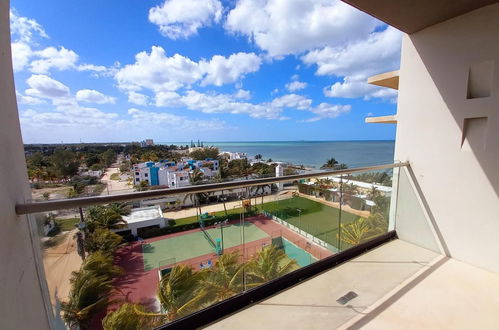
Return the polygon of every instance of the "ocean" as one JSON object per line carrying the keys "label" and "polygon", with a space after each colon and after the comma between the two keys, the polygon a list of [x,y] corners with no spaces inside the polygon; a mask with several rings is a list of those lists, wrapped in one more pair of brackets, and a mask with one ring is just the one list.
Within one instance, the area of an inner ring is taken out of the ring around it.
{"label": "ocean", "polygon": [[[204,146],[217,146],[221,151],[240,152],[247,153],[250,157],[260,153],[265,160],[270,158],[274,161],[288,162],[298,165],[303,165],[309,167],[319,168],[330,158],[334,157],[338,162],[347,164],[349,168],[393,163],[395,141],[270,141],[262,142],[203,142]],[[159,144],[168,144],[183,145],[190,144],[190,142],[167,142]]]}

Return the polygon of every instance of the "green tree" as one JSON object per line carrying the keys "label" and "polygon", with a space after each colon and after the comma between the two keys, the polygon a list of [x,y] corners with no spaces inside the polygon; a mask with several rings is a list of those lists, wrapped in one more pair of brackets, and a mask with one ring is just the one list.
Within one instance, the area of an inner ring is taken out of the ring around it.
{"label": "green tree", "polygon": [[139,304],[127,303],[123,303],[117,310],[107,314],[102,323],[104,330],[127,330],[150,329],[157,327],[167,322],[167,318],[165,314],[160,314],[148,312],[145,307]]}
{"label": "green tree", "polygon": [[57,149],[50,158],[54,172],[58,178],[66,178],[74,176],[78,173],[79,162],[75,154],[71,150],[63,149]]}
{"label": "green tree", "polygon": [[61,309],[63,313],[63,318],[70,328],[74,328],[87,329],[92,318],[95,314],[105,309],[109,302],[111,296],[113,277],[122,272],[120,268],[113,265],[113,261],[112,257],[101,253],[95,253],[86,258],[79,271],[73,272],[70,279],[71,287],[70,293],[67,301],[61,303]]}
{"label": "green tree", "polygon": [[124,228],[127,223],[122,217],[122,214],[118,213],[112,206],[104,206],[98,205],[90,208],[87,212],[87,229],[91,232],[98,228],[113,229],[119,229]]}
{"label": "green tree", "polygon": [[189,155],[192,159],[197,160],[203,160],[209,158],[213,159],[217,159],[217,158],[219,154],[219,149],[215,147],[204,147],[206,148],[199,149],[192,151]]}
{"label": "green tree", "polygon": [[206,294],[200,290],[200,280],[205,276],[205,271],[194,272],[190,266],[181,264],[173,267],[170,273],[166,275],[160,280],[158,288],[158,297],[162,307],[166,310],[167,319],[170,321],[189,314],[199,309]]}
{"label": "green tree", "polygon": [[208,269],[206,275],[200,281],[200,285],[205,293],[208,301],[215,302],[222,301],[243,291],[243,271],[245,264],[239,261],[239,252],[237,251],[226,253],[219,257],[214,267]]}
{"label": "green tree", "polygon": [[331,169],[336,170],[347,169],[348,167],[346,164],[342,163],[340,164],[335,158],[331,158],[327,160],[326,163],[321,166],[321,169]]}
{"label": "green tree", "polygon": [[88,234],[85,240],[85,250],[90,253],[92,253],[100,251],[107,254],[111,255],[117,248],[122,242],[123,238],[119,235],[107,229],[101,228],[96,228],[93,233]]}
{"label": "green tree", "polygon": [[110,165],[116,161],[116,152],[112,149],[111,148],[102,153],[101,156],[101,160],[105,167],[110,167]]}
{"label": "green tree", "polygon": [[297,266],[296,260],[288,258],[283,250],[278,248],[273,245],[265,247],[265,248],[247,263],[247,269],[249,286],[253,287],[257,286],[284,275],[295,269]]}

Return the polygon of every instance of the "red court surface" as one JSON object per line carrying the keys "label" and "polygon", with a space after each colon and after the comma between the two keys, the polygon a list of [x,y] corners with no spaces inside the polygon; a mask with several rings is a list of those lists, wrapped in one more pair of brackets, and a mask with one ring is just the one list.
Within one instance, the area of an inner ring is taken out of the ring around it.
{"label": "red court surface", "polygon": [[[114,310],[123,302],[131,302],[143,304],[151,311],[158,311],[156,296],[157,288],[159,281],[158,267],[148,271],[144,271],[144,263],[142,255],[142,244],[157,241],[202,230],[197,228],[191,230],[147,239],[142,242],[134,242],[128,244],[117,251],[115,260],[119,266],[123,268],[124,274],[115,281],[117,292],[114,298],[119,300],[119,303],[110,306],[108,310]],[[281,236],[310,253],[314,258],[319,259],[332,255],[332,252],[313,243],[302,236],[286,228],[263,215],[255,216],[244,220],[250,222],[268,234],[268,238],[246,243],[244,247],[245,253],[244,259],[248,259],[253,255],[262,249],[262,247],[272,243],[272,237]],[[194,258],[182,261],[181,263],[190,265],[197,270],[200,268],[201,264],[206,265],[208,260],[215,264],[217,257],[216,253],[211,253]],[[226,249],[225,251],[243,250],[242,245]],[[237,219],[229,223],[238,223]]]}

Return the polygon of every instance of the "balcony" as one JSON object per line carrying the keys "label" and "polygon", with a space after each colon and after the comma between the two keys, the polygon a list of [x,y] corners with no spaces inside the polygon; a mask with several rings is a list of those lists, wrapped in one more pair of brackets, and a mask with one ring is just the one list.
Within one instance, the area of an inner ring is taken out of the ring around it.
{"label": "balcony", "polygon": [[[47,301],[52,307],[54,321],[72,327],[80,326],[94,329],[123,327],[130,317],[142,328],[186,329],[206,326],[215,329],[293,328],[298,324],[314,329],[333,328],[400,328],[400,322],[412,322],[430,328],[452,319],[458,325],[481,324],[486,328],[498,321],[493,310],[499,296],[499,280],[498,276],[446,257],[446,247],[441,241],[408,164],[401,163],[374,167],[320,172],[132,193],[21,204],[16,207],[18,214],[30,214],[30,220],[38,226],[40,236],[44,236],[44,227],[53,217],[78,219],[78,228],[54,237],[42,237],[41,244]],[[103,249],[118,269],[106,278],[105,294],[94,296],[102,303],[79,320],[77,311],[85,307],[77,303],[78,293],[73,287],[78,278],[72,271],[86,272]],[[117,202],[124,207],[156,204],[145,208],[134,207],[131,214],[123,216],[127,223],[100,224],[95,213]],[[95,234],[104,227],[116,233],[122,242],[109,250],[109,241]],[[179,285],[176,276],[191,284]],[[468,308],[465,314],[451,307]],[[95,205],[104,205],[100,210]]]}

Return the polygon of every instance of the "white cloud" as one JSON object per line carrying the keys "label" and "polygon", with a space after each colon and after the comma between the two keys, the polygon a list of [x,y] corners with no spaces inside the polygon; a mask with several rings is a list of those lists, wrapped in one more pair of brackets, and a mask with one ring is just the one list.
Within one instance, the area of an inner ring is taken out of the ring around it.
{"label": "white cloud", "polygon": [[178,107],[184,105],[181,101],[181,97],[178,93],[170,91],[163,91],[165,92],[160,92],[156,93],[155,100],[155,105],[158,107],[164,107],[162,106],[171,107]]}
{"label": "white cloud", "polygon": [[289,94],[276,98],[272,101],[272,106],[279,108],[295,108],[300,110],[304,110],[309,109],[312,103],[312,100],[296,94]]}
{"label": "white cloud", "polygon": [[61,47],[58,49],[54,47],[48,47],[42,50],[32,52],[32,57],[39,58],[31,62],[30,66],[30,70],[35,73],[48,73],[51,69],[55,69],[61,71],[70,69],[74,69],[78,71],[92,71],[101,72],[106,71],[106,67],[89,64],[76,65],[80,57],[74,51]]}
{"label": "white cloud", "polygon": [[251,92],[247,90],[242,89],[238,89],[238,90],[234,95],[235,98],[239,99],[243,99],[247,100],[251,98]]}
{"label": "white cloud", "polygon": [[156,106],[161,107],[184,107],[190,110],[197,111],[210,114],[217,113],[246,114],[254,118],[277,119],[282,119],[281,115],[282,109],[273,106],[267,103],[255,104],[247,102],[242,102],[236,99],[235,95],[211,93],[203,93],[193,90],[189,90],[183,95],[173,92],[161,92],[156,94]]}
{"label": "white cloud", "polygon": [[30,19],[26,17],[18,16],[16,11],[12,10],[10,12],[10,27],[13,38],[16,42],[31,43],[35,35],[39,36],[43,38],[48,38],[48,36],[41,25],[33,19]]}
{"label": "white cloud", "polygon": [[102,72],[106,72],[108,69],[104,66],[89,64],[82,64],[78,66],[77,65],[76,70],[81,71],[89,71]]}
{"label": "white cloud", "polygon": [[350,105],[342,106],[323,103],[316,107],[312,107],[312,100],[297,94],[288,94],[274,99],[270,102],[256,103],[242,102],[237,99],[236,95],[211,93],[203,93],[193,90],[189,90],[183,95],[170,91],[156,93],[156,106],[161,107],[183,107],[192,110],[210,114],[217,113],[244,114],[248,115],[253,118],[264,119],[284,120],[289,118],[283,115],[283,109],[294,109],[308,111],[318,115],[318,119],[329,118],[334,118],[341,114],[350,111]]}
{"label": "white cloud", "polygon": [[172,39],[182,38],[186,38],[197,33],[198,29],[210,25],[214,22],[219,22],[222,16],[222,6],[219,0],[165,0],[162,5],[154,7],[149,10],[149,21],[159,26],[160,31],[163,35]]}
{"label": "white cloud", "polygon": [[199,65],[202,72],[206,74],[206,75],[200,85],[213,85],[220,86],[228,83],[232,83],[245,76],[245,74],[258,71],[261,64],[261,59],[256,54],[239,52],[231,55],[227,58],[223,56],[217,55],[213,56],[210,61],[200,61]]}
{"label": "white cloud", "polygon": [[119,87],[126,90],[135,91],[145,88],[155,91],[170,90],[175,90],[181,87],[192,84],[202,78],[202,73],[197,63],[184,56],[177,54],[167,57],[163,48],[158,46],[153,46],[150,54],[144,51],[139,53],[135,56],[135,63],[127,65],[120,69],[115,76]]}
{"label": "white cloud", "polygon": [[349,113],[351,110],[351,105],[335,105],[326,103],[322,103],[315,107],[311,108],[310,111],[311,112],[317,115],[317,116],[304,120],[304,122],[314,122],[322,119],[329,118],[335,118],[343,114]]}
{"label": "white cloud", "polygon": [[196,62],[188,58],[178,54],[168,57],[164,49],[158,46],[153,46],[150,53],[144,51],[139,53],[135,57],[135,63],[127,65],[117,71],[115,78],[120,88],[127,91],[138,91],[144,88],[149,89],[155,92],[166,91],[174,91],[183,87],[187,87],[199,81],[203,86],[212,84],[218,86],[229,83],[233,83],[242,78],[248,73],[257,71],[261,63],[261,59],[253,53],[241,53],[233,54],[227,58],[219,55],[215,55],[209,60],[203,60]]}
{"label": "white cloud", "polygon": [[116,98],[104,95],[104,94],[95,90],[85,89],[77,91],[76,96],[76,100],[89,103],[104,104],[109,103],[113,104],[116,102]]}
{"label": "white cloud", "polygon": [[[79,57],[74,51],[61,47],[49,47],[39,50],[32,50],[38,45],[34,40],[35,35],[45,38],[49,38],[42,26],[32,19],[26,17],[18,16],[15,11],[10,11],[11,32],[13,41],[11,45],[14,71],[21,71],[27,67],[34,73],[39,73],[46,74],[52,69],[63,70],[74,69],[80,71],[87,71],[104,72],[108,69],[103,66],[99,66],[91,64],[77,64]],[[29,63],[30,59],[33,62]]]}
{"label": "white cloud", "polygon": [[13,68],[15,72],[20,71],[21,71],[26,67],[29,62],[29,60],[32,55],[32,51],[30,46],[23,42],[15,42],[11,44],[13,67]]}
{"label": "white cloud", "polygon": [[401,33],[392,27],[388,27],[383,31],[372,33],[367,39],[352,43],[342,47],[326,47],[320,50],[314,50],[302,57],[303,62],[309,65],[313,64],[317,65],[317,75],[328,75],[340,77],[344,77],[342,82],[337,82],[325,91],[325,96],[353,98],[362,97],[369,99],[374,97],[388,99],[393,99],[397,92],[390,90],[382,92],[380,87],[374,86],[367,84],[367,77],[376,74],[397,69],[399,65],[400,53]]}
{"label": "white cloud", "polygon": [[143,94],[132,91],[128,93],[128,102],[131,103],[144,106],[148,104],[148,96]]}
{"label": "white cloud", "polygon": [[292,92],[304,89],[306,88],[308,84],[306,82],[294,81],[285,85],[286,89],[288,89],[288,91]]}
{"label": "white cloud", "polygon": [[39,98],[34,97],[25,95],[23,95],[20,93],[16,91],[16,96],[18,104],[29,105],[34,105],[41,104],[45,103],[45,101]]}
{"label": "white cloud", "polygon": [[30,66],[32,72],[37,73],[47,73],[50,69],[54,68],[60,71],[70,69],[75,67],[78,60],[78,55],[74,51],[61,47],[58,50],[54,47],[48,47],[40,51],[36,51],[32,54],[40,59],[31,62]]}
{"label": "white cloud", "polygon": [[64,84],[45,75],[33,75],[25,81],[30,88],[25,91],[25,95],[26,94],[30,96],[51,99],[55,99],[66,98],[70,97],[70,89]]}
{"label": "white cloud", "polygon": [[217,130],[225,128],[225,122],[216,119],[208,120],[204,120],[190,119],[186,117],[176,115],[165,112],[156,112],[144,111],[134,108],[130,108],[127,113],[133,118],[130,120],[124,120],[119,122],[118,125],[127,127],[128,126],[133,126],[142,125],[146,127],[153,125],[165,127],[174,130]]}
{"label": "white cloud", "polygon": [[234,8],[229,12],[225,26],[226,30],[248,36],[260,48],[266,51],[272,56],[294,54],[319,47],[339,45],[365,38],[381,22],[340,1],[328,0],[303,0],[299,1],[273,0],[239,0]]}
{"label": "white cloud", "polygon": [[114,121],[119,116],[115,113],[105,113],[98,109],[78,106],[68,106],[66,107],[58,107],[55,112],[41,112],[32,110],[20,111],[20,117],[21,125],[30,128],[55,128],[68,127],[84,130],[88,128],[106,128],[112,126]]}

